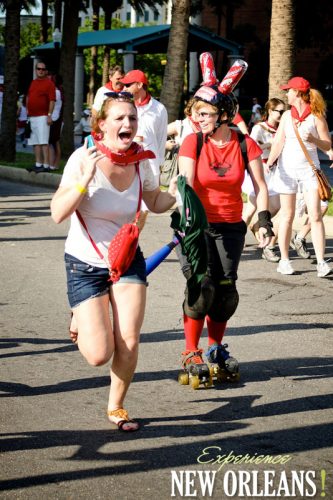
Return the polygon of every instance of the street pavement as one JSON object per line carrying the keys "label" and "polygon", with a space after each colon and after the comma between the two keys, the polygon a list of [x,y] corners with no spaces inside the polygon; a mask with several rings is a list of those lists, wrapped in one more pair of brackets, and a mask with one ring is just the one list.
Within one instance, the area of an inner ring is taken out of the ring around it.
{"label": "street pavement", "polygon": [[[333,317],[332,298],[333,278],[317,279],[314,260],[301,260],[291,251],[296,275],[282,276],[276,272],[276,266],[261,259],[252,234],[248,234],[239,270],[240,305],[229,323],[225,339],[232,354],[240,361],[241,377],[239,382],[195,390],[177,383],[181,352],[184,348],[181,305],[183,300],[184,283],[174,251],[149,277],[147,310],[142,332],[138,367],[126,400],[126,408],[143,426],[138,433],[126,434],[110,428],[106,416],[109,379],[107,366],[95,368],[89,366],[71,343],[67,334],[69,318],[63,260],[63,250],[68,224],[55,225],[51,219],[49,206],[54,188],[0,179],[1,309],[1,445],[0,498],[13,499],[58,499],[159,500],[188,497],[225,499],[258,497],[313,498],[333,499],[332,447],[333,443],[332,387],[333,359],[332,337]],[[141,245],[146,257],[171,239],[170,218],[168,213],[159,216],[150,214],[141,237]],[[327,258],[333,258],[333,232],[327,239]],[[204,478],[214,481],[211,492],[202,490]],[[206,348],[207,340],[205,331],[201,347]],[[224,464],[219,456],[228,455],[228,463]]]}

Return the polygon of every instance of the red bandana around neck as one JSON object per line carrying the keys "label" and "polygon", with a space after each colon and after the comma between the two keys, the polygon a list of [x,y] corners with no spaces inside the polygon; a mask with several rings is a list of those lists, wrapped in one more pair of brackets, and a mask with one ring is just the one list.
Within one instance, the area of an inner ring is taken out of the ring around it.
{"label": "red bandana around neck", "polygon": [[311,109],[309,104],[307,104],[306,107],[301,115],[299,115],[298,111],[295,106],[291,106],[291,116],[299,122],[301,122],[305,120],[311,113]]}
{"label": "red bandana around neck", "polygon": [[278,127],[279,126],[274,126],[268,123],[268,121],[265,121],[265,123],[269,129],[273,129],[268,131],[276,131]]}
{"label": "red bandana around neck", "polygon": [[138,144],[134,141],[128,150],[120,153],[114,152],[109,148],[102,143],[95,140],[95,147],[99,150],[104,154],[115,164],[124,166],[148,159],[152,159],[156,158],[155,154],[150,150],[145,150]]}
{"label": "red bandana around neck", "polygon": [[135,105],[138,107],[140,107],[148,104],[151,98],[151,95],[147,92],[145,99],[142,101],[141,102],[135,101]]}

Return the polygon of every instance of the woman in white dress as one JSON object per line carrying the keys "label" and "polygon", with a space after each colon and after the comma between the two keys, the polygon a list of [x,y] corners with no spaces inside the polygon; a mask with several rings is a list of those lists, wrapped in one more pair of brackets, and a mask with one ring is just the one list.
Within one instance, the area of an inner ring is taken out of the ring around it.
{"label": "woman in white dress", "polygon": [[275,190],[280,193],[280,199],[281,205],[279,231],[279,242],[281,257],[277,271],[283,274],[294,274],[294,270],[289,259],[289,248],[295,211],[296,195],[298,191],[303,192],[311,225],[312,239],[317,261],[317,277],[326,277],[331,271],[329,265],[324,261],[325,245],[325,231],[321,211],[317,180],[299,142],[295,130],[297,129],[306,149],[317,169],[320,169],[317,147],[326,152],[331,148],[331,142],[328,127],[325,117],[326,113],[326,104],[320,92],[311,88],[309,82],[301,77],[294,77],[280,88],[287,91],[287,99],[291,109],[284,113],[266,164],[266,169],[270,170],[278,159],[274,183]]}
{"label": "woman in white dress", "polygon": [[[266,164],[272,144],[275,135],[282,116],[285,110],[285,104],[281,99],[275,98],[271,98],[266,103],[262,121],[253,126],[250,136],[257,142],[263,151],[262,156],[263,167]],[[248,195],[248,200],[245,212],[243,218],[245,222],[250,228],[255,236],[258,232],[259,226],[257,220],[254,224],[250,225],[253,216],[256,210],[256,198],[252,182],[250,177],[247,173],[242,189]],[[280,202],[279,195],[274,188],[274,177],[272,171],[265,171],[265,180],[268,188],[269,198],[269,207],[272,217],[276,215],[280,208]],[[277,226],[275,221],[274,230],[275,235],[269,245],[262,250],[262,257],[270,262],[277,262],[280,260],[276,243],[277,241]]]}

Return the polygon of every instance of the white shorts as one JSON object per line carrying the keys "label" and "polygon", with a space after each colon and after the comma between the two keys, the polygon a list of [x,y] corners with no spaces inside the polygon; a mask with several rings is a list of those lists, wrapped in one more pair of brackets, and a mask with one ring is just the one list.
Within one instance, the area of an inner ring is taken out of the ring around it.
{"label": "white shorts", "polygon": [[49,143],[50,126],[47,123],[47,116],[40,116],[36,117],[30,117],[29,119],[31,126],[31,134],[28,140],[28,144],[33,146],[34,145],[44,145]]}
{"label": "white shorts", "polygon": [[[252,181],[249,173],[246,170],[244,181],[242,185],[242,192],[248,195],[248,196],[255,197],[255,193]],[[269,198],[270,197],[274,196],[278,195],[278,194],[275,188],[274,181],[274,176],[273,172],[268,173],[264,172],[264,176],[268,191]]]}
{"label": "white shorts", "polygon": [[314,190],[318,189],[318,185],[315,173],[314,174],[310,165],[304,167],[298,168],[291,168],[287,171],[279,166],[275,169],[274,180],[274,185],[275,191],[281,194],[295,194],[298,192],[305,192]]}

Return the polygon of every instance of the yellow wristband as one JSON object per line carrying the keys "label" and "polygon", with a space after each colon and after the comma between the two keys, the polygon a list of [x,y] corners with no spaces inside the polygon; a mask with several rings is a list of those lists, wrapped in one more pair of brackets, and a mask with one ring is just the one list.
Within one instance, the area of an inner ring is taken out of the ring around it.
{"label": "yellow wristband", "polygon": [[78,184],[75,185],[75,189],[81,194],[83,194],[87,193],[88,190],[85,187],[78,183]]}

